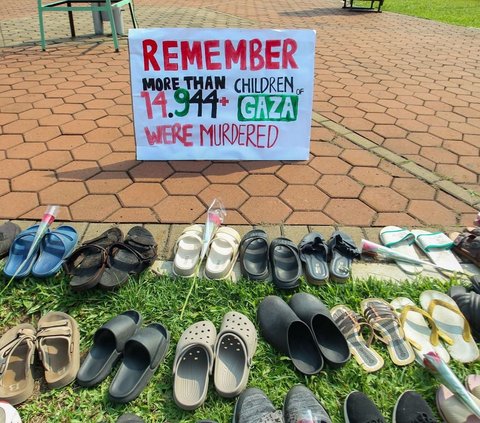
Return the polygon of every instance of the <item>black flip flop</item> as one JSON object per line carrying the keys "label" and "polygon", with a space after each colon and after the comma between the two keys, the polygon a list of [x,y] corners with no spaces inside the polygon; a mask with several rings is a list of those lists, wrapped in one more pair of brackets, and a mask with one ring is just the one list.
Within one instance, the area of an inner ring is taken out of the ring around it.
{"label": "black flip flop", "polygon": [[139,313],[134,310],[129,310],[113,318],[96,331],[93,340],[93,345],[81,367],[77,375],[77,382],[82,386],[89,387],[97,385],[105,379],[109,374],[113,366],[121,356],[126,342],[133,336],[140,326],[142,319]]}
{"label": "black flip flop", "polygon": [[330,252],[331,259],[330,264],[330,277],[334,282],[343,283],[351,276],[351,265],[354,258],[360,258],[360,253],[353,239],[347,234],[341,231],[335,231],[332,235],[328,242],[328,245]]}
{"label": "black flip flop", "polygon": [[350,352],[348,344],[344,336],[333,320],[328,308],[316,297],[307,293],[297,293],[289,300],[289,305],[298,317],[307,324],[310,328],[321,352],[327,364],[334,368],[338,368],[344,365],[350,358]]}
{"label": "black flip flop", "polygon": [[308,282],[314,285],[322,285],[329,279],[329,270],[327,261],[329,253],[329,249],[324,239],[320,233],[315,232],[311,232],[304,237],[299,244],[300,256],[301,261],[304,263],[305,275]]}
{"label": "black flip flop", "polygon": [[302,267],[297,246],[290,240],[284,237],[280,237],[273,240],[271,243],[269,251],[270,262],[272,270],[272,280],[276,287],[280,289],[293,289],[299,286],[300,282],[299,279],[302,274]]}
{"label": "black flip flop", "polygon": [[308,375],[319,373],[323,367],[323,358],[319,350],[313,334],[307,324],[301,320],[289,306],[280,298],[276,296],[268,296],[260,303],[257,314],[261,333],[265,340],[281,353],[290,357],[295,368],[302,373]]}
{"label": "black flip flop", "polygon": [[110,247],[107,262],[107,267],[102,274],[99,282],[99,286],[104,289],[112,289],[120,286],[126,283],[130,275],[134,275],[139,274],[153,263],[157,256],[157,245],[153,236],[148,230],[140,226],[136,226],[128,231],[124,243],[115,243]]}
{"label": "black flip flop", "polygon": [[166,328],[160,323],[152,323],[146,327],[139,329],[135,335],[126,342],[123,354],[123,361],[109,388],[109,396],[112,401],[120,403],[126,403],[137,398],[148,383],[155,372],[164,359],[167,353],[170,341],[170,334]]}
{"label": "black flip flop", "polygon": [[74,251],[72,255],[67,259],[63,266],[66,273],[72,277],[69,284],[74,291],[81,291],[95,287],[98,283],[102,274],[105,269],[108,253],[107,249],[113,244],[123,241],[123,232],[118,228],[114,227],[109,229],[97,237],[86,242]]}
{"label": "black flip flop", "polygon": [[6,222],[0,226],[0,258],[4,258],[9,252],[11,246],[16,236],[21,232],[21,228],[17,225],[11,222]]}
{"label": "black flip flop", "polygon": [[269,276],[268,250],[269,251],[267,234],[262,230],[251,230],[242,239],[240,245],[240,264],[242,276],[252,280],[267,280]]}

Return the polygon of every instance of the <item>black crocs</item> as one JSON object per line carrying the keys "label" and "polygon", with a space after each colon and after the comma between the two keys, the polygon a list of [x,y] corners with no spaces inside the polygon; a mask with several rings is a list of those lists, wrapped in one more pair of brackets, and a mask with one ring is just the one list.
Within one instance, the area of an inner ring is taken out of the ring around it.
{"label": "black crocs", "polygon": [[463,286],[453,286],[449,289],[448,294],[455,302],[462,313],[468,321],[473,338],[478,342],[480,341],[480,295],[475,290],[469,291]]}
{"label": "black crocs", "polygon": [[290,240],[286,238],[280,237],[273,240],[270,245],[269,254],[272,271],[272,280],[276,287],[280,289],[293,289],[298,287],[300,283],[300,278],[302,274],[302,267],[297,246]]}
{"label": "black crocs", "polygon": [[139,313],[134,310],[129,310],[115,317],[106,323],[95,332],[93,341],[93,345],[81,367],[77,375],[77,381],[81,386],[90,387],[94,386],[102,382],[109,374],[113,366],[122,355],[125,344],[135,333],[141,325],[142,319]]}
{"label": "black crocs", "polygon": [[327,282],[329,275],[328,261],[329,249],[324,239],[320,233],[315,232],[311,232],[304,237],[299,244],[300,256],[301,261],[304,263],[305,275],[308,282],[314,285],[321,285]]}
{"label": "black crocs", "polygon": [[360,253],[353,239],[347,234],[341,231],[335,231],[331,236],[328,242],[328,246],[330,251],[330,255],[331,259],[330,264],[330,279],[338,283],[344,283],[351,275],[351,266],[353,259],[360,257]]}
{"label": "black crocs", "polygon": [[248,231],[242,239],[240,245],[240,251],[239,258],[242,276],[252,280],[266,280],[270,276],[268,254],[269,250],[267,234],[262,230],[256,230]]}
{"label": "black crocs", "polygon": [[124,242],[114,244],[110,247],[107,262],[107,267],[101,276],[99,283],[100,288],[109,290],[120,286],[126,283],[130,275],[140,274],[144,270],[153,264],[157,256],[157,245],[153,236],[148,230],[140,226],[136,226],[129,230]]}

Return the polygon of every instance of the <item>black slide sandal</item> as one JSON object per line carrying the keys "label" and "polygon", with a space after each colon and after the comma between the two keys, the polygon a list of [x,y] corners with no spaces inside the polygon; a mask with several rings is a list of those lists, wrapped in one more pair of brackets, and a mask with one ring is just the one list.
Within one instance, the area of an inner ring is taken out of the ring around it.
{"label": "black slide sandal", "polygon": [[240,263],[242,276],[252,280],[264,280],[268,279],[270,272],[269,273],[268,251],[269,251],[267,234],[262,230],[251,230],[243,238],[240,245]]}
{"label": "black slide sandal", "polygon": [[360,253],[353,239],[347,234],[341,231],[335,231],[332,235],[328,242],[328,244],[331,256],[330,269],[330,278],[337,283],[344,283],[351,275],[351,265],[354,258],[360,258]]}
{"label": "black slide sandal", "polygon": [[139,329],[137,333],[125,343],[123,361],[109,388],[109,397],[113,402],[126,403],[133,400],[139,396],[148,383],[167,354],[170,341],[170,334],[166,328],[160,323],[152,323],[146,327]]}
{"label": "black slide sandal", "polygon": [[291,358],[293,364],[297,370],[304,374],[309,375],[319,373],[323,367],[323,358],[319,350],[313,334],[310,329],[294,312],[282,299],[276,296],[267,296],[260,304],[258,309],[257,316],[259,323],[261,333],[265,340],[278,351]]}
{"label": "black slide sandal", "polygon": [[286,238],[280,237],[273,240],[270,246],[269,253],[272,271],[272,280],[276,287],[280,289],[293,289],[299,286],[300,282],[299,279],[302,274],[302,267],[297,246],[290,240]]}
{"label": "black slide sandal", "polygon": [[113,366],[122,354],[126,341],[132,337],[141,325],[142,319],[139,313],[134,310],[129,310],[113,318],[96,331],[94,336],[93,345],[81,367],[77,375],[77,381],[79,385],[87,387],[95,386],[104,380],[109,374]]}
{"label": "black slide sandal", "polygon": [[329,250],[325,241],[321,234],[316,232],[311,232],[304,237],[299,244],[300,258],[305,266],[305,275],[308,282],[314,285],[321,285],[327,282],[329,275],[328,262],[327,264]]}
{"label": "black slide sandal", "polygon": [[299,318],[307,324],[311,329],[320,350],[327,364],[334,368],[338,368],[344,365],[350,358],[350,352],[348,344],[343,334],[334,322],[332,317],[327,307],[316,297],[307,293],[297,293],[289,300],[289,305]]}

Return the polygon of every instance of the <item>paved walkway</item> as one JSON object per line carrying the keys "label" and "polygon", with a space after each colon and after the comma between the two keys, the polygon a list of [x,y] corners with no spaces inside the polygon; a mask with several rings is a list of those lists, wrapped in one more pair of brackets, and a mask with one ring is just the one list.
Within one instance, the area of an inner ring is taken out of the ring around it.
{"label": "paved walkway", "polygon": [[[142,27],[182,27],[313,28],[317,31],[316,71],[312,129],[311,158],[305,162],[139,162],[135,160],[127,48],[123,39],[121,53],[114,53],[112,41],[106,37],[94,37],[91,15],[82,12],[74,15],[79,38],[70,41],[67,17],[59,14],[46,15],[47,52],[41,52],[38,45],[39,35],[35,1],[19,0],[2,7],[0,25],[0,219],[38,219],[46,204],[62,204],[61,219],[82,222],[188,223],[201,219],[212,198],[220,195],[229,210],[227,224],[270,224],[377,226],[392,224],[453,226],[471,224],[480,203],[480,31],[388,13],[357,13],[341,10],[341,0],[292,1],[288,0],[262,1],[136,0],[137,16]],[[128,13],[124,13],[126,26],[131,27]]]}

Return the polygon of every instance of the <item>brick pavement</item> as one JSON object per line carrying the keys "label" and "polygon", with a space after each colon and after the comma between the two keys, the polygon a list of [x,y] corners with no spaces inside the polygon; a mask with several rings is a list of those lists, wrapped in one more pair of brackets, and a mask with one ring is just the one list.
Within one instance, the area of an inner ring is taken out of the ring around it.
{"label": "brick pavement", "polygon": [[[428,225],[449,226],[470,224],[478,208],[480,157],[480,30],[452,26],[389,13],[360,14],[342,10],[340,0],[236,2],[136,0],[137,16],[142,27],[270,27],[313,28],[317,30],[316,71],[310,160],[303,162],[139,162],[135,160],[126,39],[122,40],[122,51],[115,54],[109,37],[94,37],[89,13],[76,13],[77,40],[70,41],[67,18],[59,14],[46,15],[47,53],[38,48],[38,24],[34,1],[20,0],[3,8],[0,18],[0,219],[38,219],[46,204],[62,204],[61,220],[85,222],[187,223],[203,219],[205,208],[214,196],[221,196],[229,210],[228,224],[343,225],[365,227],[393,224],[416,226]],[[126,27],[132,25],[125,14]]]}

